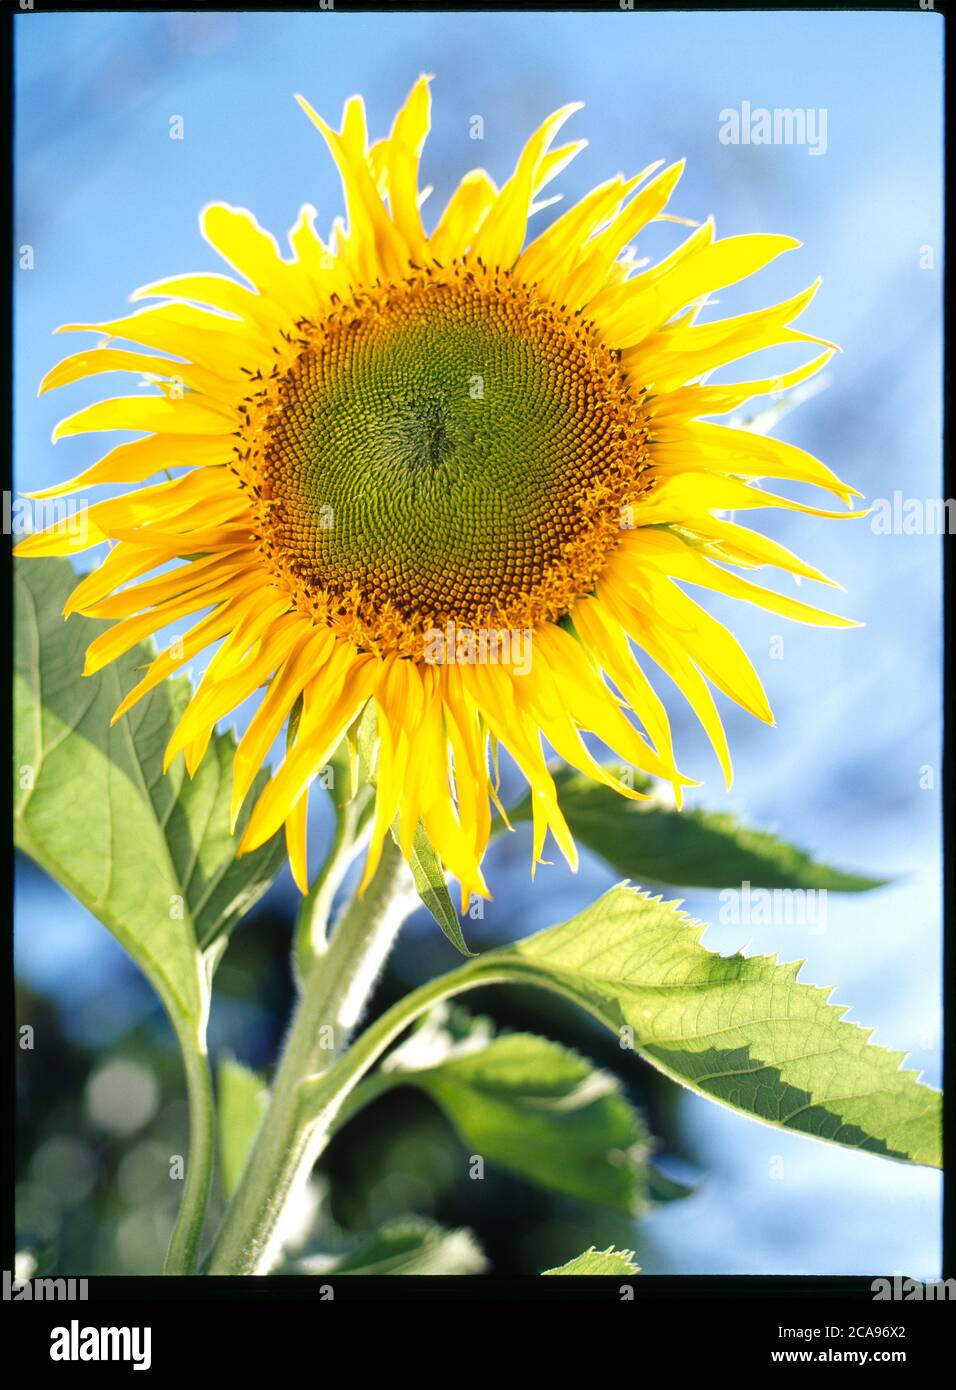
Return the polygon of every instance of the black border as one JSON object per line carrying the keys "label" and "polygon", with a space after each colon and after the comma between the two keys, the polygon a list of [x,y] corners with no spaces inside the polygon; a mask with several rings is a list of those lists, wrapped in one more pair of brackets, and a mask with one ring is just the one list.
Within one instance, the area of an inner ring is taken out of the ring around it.
{"label": "black border", "polygon": [[[181,1330],[186,1307],[207,1321],[216,1308],[229,1303],[256,1305],[254,1345],[239,1336],[238,1368],[254,1371],[263,1313],[279,1314],[284,1304],[329,1300],[327,1304],[381,1302],[622,1302],[622,1287],[633,1287],[633,1303],[652,1305],[654,1323],[640,1322],[645,1336],[659,1330],[666,1303],[690,1332],[675,1353],[679,1365],[720,1363],[719,1342],[706,1345],[702,1336],[708,1327],[726,1328],[727,1304],[747,1301],[766,1318],[765,1345],[781,1346],[769,1330],[784,1318],[782,1304],[811,1304],[788,1315],[791,1324],[822,1325],[827,1315],[837,1323],[851,1322],[916,1327],[922,1350],[942,1331],[936,1303],[910,1302],[873,1303],[871,1277],[707,1276],[640,1276],[631,1280],[603,1277],[550,1279],[500,1276],[411,1277],[331,1276],[274,1276],[239,1278],[89,1277],[89,1304],[20,1304],[15,1314],[22,1327],[45,1329],[74,1317],[99,1323],[124,1308],[126,1318],[142,1323],[145,1314],[125,1309],[127,1304],[151,1303],[148,1321]],[[944,957],[943,1087],[948,1094],[956,1083],[954,1029],[950,1024],[954,969],[953,924],[956,908],[956,742],[950,701],[945,710],[943,755]],[[3,943],[3,1012],[11,1028],[2,1072],[4,1135],[15,1136],[16,1056],[13,963],[13,891],[12,796],[3,796],[3,851],[7,864]],[[16,0],[6,0],[0,32],[0,69],[6,77],[1,111],[11,174],[5,183],[10,271],[3,284],[5,320],[11,344],[13,276],[16,272],[12,190],[13,106],[13,17],[28,18]],[[337,12],[518,11],[605,13],[625,8],[618,0],[595,4],[432,5],[416,0],[397,6],[334,2]],[[36,0],[28,7],[35,12],[167,12],[186,11],[323,13],[319,5],[67,4],[48,5]],[[12,1269],[15,1242],[14,1209],[15,1152],[13,1142],[0,1144],[0,1269]],[[956,613],[953,548],[944,534],[944,636],[943,693],[956,691],[953,630]],[[922,5],[885,3],[821,5],[785,1],[771,5],[733,5],[733,10],[912,12]],[[956,1199],[947,1180],[943,1208],[943,1278],[956,1277]],[[10,371],[0,373],[2,418],[6,437],[2,469],[3,489],[12,489],[12,384]],[[944,496],[956,494],[950,447],[950,376],[948,352],[944,358]],[[744,1364],[748,1350],[769,1366],[761,1335],[749,1318],[746,1345],[736,1336],[731,1365]],[[1,607],[12,614],[11,538],[4,537]],[[654,4],[633,0],[634,11],[720,11],[721,4]],[[954,1108],[948,1101],[944,1110],[944,1154],[956,1151]],[[9,708],[12,679],[12,639],[4,644],[3,698]],[[9,768],[12,754],[11,718],[2,720],[3,765]],[[938,0],[930,7],[944,18],[947,61],[951,36],[947,0]],[[215,1338],[216,1369],[229,1365],[228,1342]],[[951,294],[948,272],[944,284],[944,323],[950,323]],[[311,1342],[312,1325],[298,1330]],[[94,1367],[97,1373],[130,1367]],[[918,1355],[907,1362],[910,1370],[923,1358]]]}

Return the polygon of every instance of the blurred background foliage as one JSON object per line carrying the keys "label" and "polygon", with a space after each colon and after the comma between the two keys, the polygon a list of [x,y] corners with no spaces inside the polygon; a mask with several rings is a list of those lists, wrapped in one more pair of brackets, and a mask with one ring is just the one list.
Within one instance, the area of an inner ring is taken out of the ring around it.
{"label": "blurred background foliage", "polygon": [[[182,1184],[168,1181],[170,1158],[186,1152],[187,1124],[178,1054],[164,1014],[118,947],[110,993],[87,1000],[95,1027],[74,1019],[75,1036],[67,1036],[60,1012],[39,993],[21,987],[18,1019],[34,1028],[35,1048],[23,1069],[18,1150],[23,1160],[18,1198],[19,1245],[34,1252],[39,1268],[141,1274],[159,1271]],[[535,1274],[592,1245],[648,1248],[630,1216],[545,1191],[489,1164],[481,1181],[470,1176],[470,1154],[435,1104],[418,1090],[401,1086],[360,1112],[334,1140],[298,1217],[303,1248],[318,1235],[331,1247],[348,1232],[365,1233],[414,1213],[450,1228],[469,1227],[494,1269]],[[572,1048],[618,1077],[630,1102],[640,1107],[658,1142],[665,1175],[697,1181],[694,1145],[681,1124],[680,1090],[575,1008],[532,991],[512,987],[485,990],[473,997],[502,1030],[539,1032]],[[289,966],[290,914],[267,901],[234,935],[219,971],[210,1040],[212,1054],[239,1053],[252,1068],[266,1069],[274,1058],[295,994]],[[371,1015],[377,1015],[408,990],[402,969],[391,968],[377,988]],[[421,957],[445,952],[399,949],[418,977],[429,973]],[[663,1173],[656,1184],[657,1195],[671,1194]],[[436,959],[434,974],[456,962]],[[438,929],[422,918],[421,927],[430,935]]]}
{"label": "blurred background foliage", "polygon": [[[845,349],[827,371],[831,383],[775,431],[822,457],[869,498],[940,494],[940,319],[941,19],[931,13],[494,14],[137,14],[30,13],[16,17],[16,241],[34,247],[34,270],[16,276],[16,487],[33,489],[80,471],[101,451],[95,435],[48,446],[52,425],[100,389],[85,383],[36,401],[36,382],[72,344],[49,336],[58,323],[117,315],[134,286],[181,271],[223,269],[195,230],[198,207],[216,197],[249,206],[280,238],[308,199],[325,227],[340,210],[339,185],[326,151],[291,99],[299,90],[330,118],[354,90],[365,93],[373,135],[384,133],[418,71],[434,72],[434,128],[423,162],[432,220],[464,170],[479,163],[503,180],[534,123],[568,99],[586,100],[568,139],[586,134],[591,145],[559,180],[566,203],[618,169],[630,173],[655,158],[690,158],[673,210],[694,218],[716,212],[719,234],[784,230],[805,247],[721,298],[721,313],[742,312],[794,293],[822,273],[825,285],[804,322]],[[720,924],[717,893],[686,893],[692,913],[715,924],[705,943],[808,959],[803,979],[838,986],[836,999],[938,1085],[940,1032],[940,561],[938,536],[878,535],[871,526],[762,515],[759,526],[836,576],[847,589],[843,610],[867,622],[860,632],[830,634],[712,602],[753,654],[778,718],[768,730],[724,702],[737,779],[728,797],[693,719],[668,696],[682,764],[705,782],[695,803],[738,814],[837,864],[895,874],[890,887],[854,898],[831,894],[826,928]],[[398,1089],[361,1114],[334,1140],[301,1218],[303,1249],[317,1226],[357,1231],[412,1213],[473,1230],[496,1272],[535,1272],[597,1244],[635,1248],[643,1270],[666,1273],[939,1273],[940,1176],[757,1127],[671,1085],[570,1007],[511,989],[481,992],[474,1005],[506,1028],[536,1030],[576,1048],[616,1075],[650,1124],[662,1170],[697,1187],[692,1197],[655,1206],[640,1221],[552,1195],[490,1167],[482,1183],[468,1178],[468,1154],[436,1107],[418,1091]],[[182,1073],[169,1027],[149,989],[108,933],[26,860],[17,868],[16,939],[20,1023],[34,1030],[20,1067],[19,1240],[43,1271],[148,1273],[160,1268],[179,1190],[168,1164],[187,1145]],[[261,1070],[274,1061],[294,994],[288,958],[296,897],[286,871],[231,943],[218,974],[210,1046]],[[495,899],[465,933],[477,951],[570,916],[614,880],[588,853],[576,879],[557,863],[530,883],[526,827],[494,844],[488,866]],[[742,103],[828,110],[828,153],[815,158],[802,148],[722,146],[718,113]],[[373,1012],[458,959],[425,912],[411,920],[373,1001]],[[674,246],[674,227],[651,227],[640,253],[657,256]],[[316,793],[313,863],[318,865],[331,822]],[[485,120],[481,145],[468,136],[475,113]],[[185,139],[169,139],[172,117],[183,117]],[[784,659],[768,655],[782,632]]]}

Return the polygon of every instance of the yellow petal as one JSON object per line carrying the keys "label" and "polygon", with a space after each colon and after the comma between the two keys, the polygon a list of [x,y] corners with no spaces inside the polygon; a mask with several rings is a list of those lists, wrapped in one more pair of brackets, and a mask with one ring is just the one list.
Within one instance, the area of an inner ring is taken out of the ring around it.
{"label": "yellow petal", "polygon": [[830,355],[838,349],[819,337],[789,327],[793,320],[800,315],[812,300],[819,285],[818,281],[801,294],[785,302],[762,310],[705,324],[670,324],[623,353],[622,362],[631,379],[658,394],[665,394],[719,367],[733,362],[756,351],[785,344],[810,342],[826,346]]}
{"label": "yellow petal", "polygon": [[74,612],[82,612],[88,604],[93,604],[122,584],[147,572],[161,564],[167,557],[166,552],[161,549],[137,545],[133,546],[120,542],[114,546],[99,566],[91,571],[76,585],[63,609],[64,618]]}
{"label": "yellow petal", "polygon": [[117,338],[181,357],[221,374],[239,374],[244,366],[251,368],[264,361],[271,361],[271,341],[250,328],[248,324],[186,304],[170,302],[139,310],[123,318],[96,323],[75,323],[62,325],[55,332],[93,331],[110,338]]}
{"label": "yellow petal", "polygon": [[639,602],[629,602],[631,597],[617,581],[617,576],[598,581],[597,596],[606,609],[619,621],[632,639],[671,677],[695,712],[714,749],[729,789],[733,778],[732,764],[725,731],[711,693],[705,681],[678,641],[658,626],[654,614],[640,606]]}
{"label": "yellow petal", "polygon": [[104,483],[142,482],[161,471],[182,467],[218,466],[234,461],[235,436],[230,433],[217,435],[154,435],[117,446],[96,463],[74,478],[25,495],[38,499],[58,497]]}
{"label": "yellow petal", "polygon": [[841,587],[819,569],[803,560],[781,544],[755,531],[724,519],[713,518],[695,519],[693,525],[693,536],[702,540],[706,553],[716,560],[746,568],[759,567],[769,564],[796,575],[837,588]]}
{"label": "yellow petal", "polygon": [[332,683],[333,696],[325,683],[316,683],[311,686],[301,714],[296,742],[257,800],[242,838],[240,852],[247,852],[266,842],[277,830],[334,750],[352,719],[358,706],[368,698],[375,681],[375,658],[345,652],[344,644],[340,644],[335,657],[348,665],[347,679]]}
{"label": "yellow petal", "polygon": [[307,846],[308,820],[308,794],[304,793],[294,805],[285,820],[285,837],[291,872],[294,881],[302,894],[306,895],[309,890],[309,880]]}
{"label": "yellow petal", "polygon": [[768,590],[722,568],[676,537],[659,530],[641,529],[628,534],[627,541],[617,553],[612,564],[615,579],[627,580],[627,566],[631,563],[637,569],[641,566],[654,565],[667,575],[705,587],[801,622],[830,627],[856,627],[858,623]]}
{"label": "yellow petal", "polygon": [[280,305],[294,319],[303,316],[302,278],[296,266],[283,260],[274,237],[262,228],[248,210],[223,203],[210,203],[203,208],[200,215],[201,232],[216,251],[258,291],[266,298]]}
{"label": "yellow petal", "polygon": [[301,635],[282,666],[278,669],[238,745],[234,759],[231,823],[234,829],[242,803],[290,711],[311,678],[320,676],[322,666],[335,640],[329,630],[307,628]]}
{"label": "yellow petal", "polygon": [[230,277],[214,273],[170,277],[152,282],[134,291],[130,298],[134,302],[151,298],[178,299],[196,302],[216,309],[257,326],[266,334],[273,335],[290,322],[290,316],[276,301],[242,285]]}
{"label": "yellow petal", "polygon": [[[674,764],[674,754],[669,721],[665,707],[632,653],[625,632],[595,598],[584,598],[576,604],[573,611],[574,626],[645,727],[652,743],[666,763]],[[675,790],[681,785],[675,782]]]}
{"label": "yellow petal", "polygon": [[653,451],[654,466],[663,469],[685,469],[689,471],[704,471],[755,478],[775,478],[810,484],[834,493],[847,503],[860,493],[845,483],[823,463],[794,445],[749,431],[708,423],[683,423],[669,429],[665,423],[655,429]]}
{"label": "yellow petal", "polygon": [[347,260],[354,277],[370,284],[379,276],[401,278],[407,271],[410,252],[384,205],[368,165],[364,107],[359,98],[352,98],[347,105],[341,134],[332,130],[303,97],[297,95],[296,100],[324,137],[340,173],[348,214],[348,232],[337,239],[336,252]]}
{"label": "yellow petal", "polygon": [[325,244],[316,231],[314,223],[318,211],[310,204],[304,204],[301,209],[296,223],[288,235],[290,246],[305,275],[315,289],[315,298],[321,306],[331,303],[331,296],[335,294],[342,298],[348,296],[349,282],[346,269]]}
{"label": "yellow petal", "polygon": [[461,258],[472,245],[476,233],[488,211],[498,196],[498,189],[484,169],[475,169],[466,174],[450,198],[430,239],[431,254],[437,260],[444,263]]}
{"label": "yellow petal", "polygon": [[223,674],[218,652],[213,657],[167,744],[164,763],[168,767],[177,754],[205,727],[211,727],[268,681],[295,649],[301,638],[302,622],[295,614],[276,620],[265,642],[245,661]]}
{"label": "yellow petal", "polygon": [[426,256],[426,242],[419,209],[419,165],[422,151],[430,126],[430,76],[422,75],[416,82],[394,121],[387,148],[387,180],[389,207],[392,217],[408,248],[410,255],[420,264]]}
{"label": "yellow petal", "polygon": [[755,717],[766,723],[773,723],[773,715],[760,679],[749,658],[730,631],[684,593],[669,579],[663,579],[649,571],[647,577],[648,609],[653,612],[658,624],[672,627],[677,638],[703,675],[726,695]]}
{"label": "yellow petal", "polygon": [[225,582],[218,579],[199,586],[180,598],[168,600],[145,613],[123,620],[93,640],[87,649],[83,675],[94,674],[138,643],[162,628],[199,609],[210,607],[229,596],[236,596],[255,587],[257,583],[257,575],[251,578],[247,575]]}
{"label": "yellow petal", "polygon": [[663,276],[656,274],[638,275],[620,287],[602,291],[588,307],[604,339],[621,350],[635,345],[688,304],[716,290],[738,282],[763,268],[784,251],[796,248],[801,244],[791,237],[766,234],[755,234],[727,238],[701,247]]}
{"label": "yellow petal", "polygon": [[[562,628],[548,624],[535,633],[535,665],[543,658],[557,677],[557,686],[568,709],[580,727],[591,730],[630,764],[669,781],[682,780],[673,765],[665,763],[629,721],[608,688],[587,648]],[[638,795],[618,787],[626,795]],[[594,769],[587,769],[593,777]]]}
{"label": "yellow petal", "polygon": [[[598,186],[558,218],[521,253],[515,269],[525,283],[538,283],[545,292],[557,295],[562,291],[572,266],[585,254],[587,240],[619,208],[631,186],[619,176]],[[578,302],[573,295],[567,302]]]}
{"label": "yellow petal", "polygon": [[[776,508],[832,519],[847,520],[866,516],[866,510],[836,511],[797,502],[766,491],[720,470],[712,473],[703,471],[695,472],[687,466],[686,457],[682,452],[681,459],[668,462],[662,459],[656,468],[657,485],[634,505],[634,517],[638,526],[687,523],[692,526],[694,518],[716,510],[736,510]],[[746,463],[742,459],[740,471],[746,471]]]}
{"label": "yellow petal", "polygon": [[537,189],[541,163],[551,143],[566,120],[581,107],[582,103],[573,103],[565,106],[549,117],[528,141],[518,160],[514,174],[505,184],[474,238],[473,254],[487,265],[510,268],[518,258],[524,240],[530,204]]}
{"label": "yellow petal", "polygon": [[190,631],[157,656],[148,669],[147,673],[127,695],[116,709],[111,719],[111,725],[115,723],[146,695],[187,662],[230,629],[236,619],[234,605],[228,601],[193,627]]}
{"label": "yellow petal", "polygon": [[587,303],[604,286],[610,266],[621,252],[666,206],[684,170],[685,161],[680,161],[662,172],[644,189],[633,197],[602,232],[587,243],[582,261],[569,278],[564,292],[568,303]]}
{"label": "yellow petal", "polygon": [[62,360],[45,376],[38,389],[38,394],[97,374],[120,371],[135,372],[150,379],[159,378],[220,399],[231,400],[236,388],[225,379],[194,364],[177,362],[168,358],[114,349],[92,349],[72,355]]}
{"label": "yellow petal", "polygon": [[753,398],[771,393],[781,393],[807,381],[824,368],[834,355],[832,347],[797,369],[777,376],[753,380],[729,386],[691,385],[654,397],[648,401],[646,408],[653,419],[662,421],[672,418],[694,418],[724,414],[738,409]]}
{"label": "yellow petal", "polygon": [[121,430],[160,431],[167,434],[198,434],[221,435],[232,425],[238,425],[238,414],[199,396],[186,396],[179,400],[170,400],[163,397],[121,397],[97,402],[62,420],[53,431],[53,441],[86,432]]}
{"label": "yellow petal", "polygon": [[137,585],[133,585],[84,606],[81,611],[88,616],[110,619],[123,618],[164,602],[168,599],[183,596],[192,589],[219,579],[229,579],[248,572],[247,554],[242,549],[209,556],[178,566],[171,572]]}

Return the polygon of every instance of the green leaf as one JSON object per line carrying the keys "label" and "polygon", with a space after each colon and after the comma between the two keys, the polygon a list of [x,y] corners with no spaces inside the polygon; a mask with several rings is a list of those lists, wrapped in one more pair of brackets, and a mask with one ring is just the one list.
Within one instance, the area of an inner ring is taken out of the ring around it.
{"label": "green leaf", "polygon": [[648,1170],[648,1196],[653,1203],[660,1204],[683,1200],[694,1195],[697,1190],[696,1185],[689,1185],[681,1182],[669,1176],[653,1165]]}
{"label": "green leaf", "polygon": [[454,1042],[451,1034],[441,1035],[447,1016],[440,1008],[385,1063],[376,1090],[382,1089],[386,1077],[394,1084],[415,1084],[445,1110],[468,1150],[543,1187],[630,1214],[639,1212],[647,1195],[648,1134],[642,1120],[622,1094],[618,1080],[563,1046],[532,1034],[506,1034],[492,1039],[486,1020],[473,1020],[469,1031],[462,1030],[462,1011],[456,1009],[453,1023],[464,1035]]}
{"label": "green leaf", "polygon": [[188,779],[181,758],[165,776],[161,767],[165,746],[192,693],[184,677],[162,683],[111,728],[112,713],[155,654],[151,645],[141,644],[92,677],[82,676],[84,650],[93,638],[113,625],[76,616],[64,622],[61,611],[78,578],[67,561],[48,558],[16,562],[14,831],[16,845],[62,885],[111,931],[148,977],[167,1010],[183,1052],[190,1102],[191,1140],[183,1202],[166,1261],[169,1271],[185,1274],[194,1270],[211,1176],[214,1126],[205,1037],[211,977],[225,935],[267,889],[284,856],[281,836],[237,862],[229,821],[234,738],[215,735],[195,777]]}
{"label": "green leaf", "polygon": [[[237,859],[236,848],[256,798],[269,777],[265,769],[256,777],[234,835],[229,826],[233,761],[237,743],[233,732],[214,736],[195,777],[183,780],[167,836],[187,890],[187,901],[200,948],[205,951],[212,943],[229,932],[247,915],[264,894],[285,862],[285,844],[280,831],[266,845]],[[188,842],[190,857],[195,856],[192,862],[186,859],[185,846]]]}
{"label": "green leaf", "polygon": [[[651,802],[633,801],[571,769],[562,768],[555,776],[561,808],[577,841],[608,862],[617,872],[639,882],[689,887],[739,887],[744,881],[763,888],[801,888],[849,892],[864,891],[884,885],[889,880],[846,872],[817,862],[810,855],[768,833],[743,826],[730,814],[691,809],[680,811]],[[508,813],[513,824],[531,817],[530,796]],[[629,773],[634,790],[650,790],[652,783],[638,774]]]}
{"label": "green leaf", "polygon": [[228,823],[233,738],[216,735],[194,778],[188,779],[181,759],[163,776],[163,750],[191,694],[186,678],[164,682],[110,729],[111,714],[154,653],[143,643],[96,675],[81,676],[85,646],[110,624],[75,616],[64,622],[60,612],[77,579],[68,562],[49,558],[16,563],[15,762],[15,842],[105,924],[142,968],[172,1014],[196,1028],[206,1012],[204,965],[199,953],[230,928],[265,891],[284,858],[281,837],[238,861]]}
{"label": "green leaf", "polygon": [[620,885],[569,921],[484,956],[455,973],[460,977],[505,977],[551,989],[581,1005],[666,1074],[699,1093],[765,1123],[857,1149],[938,1167],[941,1161],[941,1095],[900,1066],[905,1055],[869,1043],[870,1031],[843,1020],[846,1008],[828,1003],[830,991],[797,982],[802,962],[778,963],[776,957],[721,956],[706,949],[699,940],[705,927],[669,903]]}
{"label": "green leaf", "polygon": [[49,558],[16,563],[14,797],[14,842],[106,926],[142,969],[164,1003],[183,1053],[190,1107],[190,1149],[181,1207],[167,1256],[166,1272],[185,1274],[195,1271],[212,1173],[214,1117],[205,1038],[212,973],[226,934],[267,888],[285,855],[280,837],[238,862],[228,821],[234,738],[215,735],[194,779],[187,779],[181,758],[163,775],[163,750],[192,693],[184,678],[162,683],[111,729],[112,713],[155,654],[151,645],[140,644],[96,675],[83,677],[83,654],[90,640],[113,625],[75,616],[64,622],[61,611],[77,579],[68,561]]}
{"label": "green leaf", "polygon": [[385,1225],[375,1234],[359,1242],[345,1255],[310,1256],[297,1262],[296,1269],[300,1272],[315,1274],[413,1275],[458,1275],[479,1274],[487,1269],[487,1261],[471,1232],[466,1229],[449,1230],[424,1220],[410,1218]]}
{"label": "green leaf", "polygon": [[218,1070],[218,1147],[222,1188],[227,1200],[234,1193],[250,1150],[257,1134],[268,1100],[268,1090],[265,1079],[228,1054],[221,1059]]}
{"label": "green leaf", "polygon": [[357,755],[358,770],[358,783],[375,785],[375,767],[378,748],[377,719],[375,701],[369,699],[352,726],[352,735]]}
{"label": "green leaf", "polygon": [[601,1253],[593,1247],[562,1266],[543,1271],[543,1275],[632,1275],[640,1272],[640,1267],[634,1262],[634,1251],[620,1251],[610,1247]]}
{"label": "green leaf", "polygon": [[415,886],[420,898],[446,937],[461,954],[467,957],[474,956],[466,944],[462,931],[459,917],[449,893],[443,868],[423,826],[419,822],[408,860]]}
{"label": "green leaf", "polygon": [[357,793],[359,782],[359,767],[357,749],[357,736],[362,716],[358,716],[352,723],[329,758],[327,765],[331,773],[331,786],[329,787],[332,805],[337,817],[341,816],[344,808]]}

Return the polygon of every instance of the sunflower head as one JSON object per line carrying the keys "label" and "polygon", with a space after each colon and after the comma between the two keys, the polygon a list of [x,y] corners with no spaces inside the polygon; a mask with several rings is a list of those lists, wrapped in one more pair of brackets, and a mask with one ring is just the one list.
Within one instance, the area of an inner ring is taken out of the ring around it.
{"label": "sunflower head", "polygon": [[[429,78],[419,78],[386,138],[370,144],[362,101],[352,97],[336,132],[299,97],[341,171],[347,216],[323,243],[307,204],[291,232],[289,257],[245,210],[212,203],[200,215],[203,233],[239,276],[185,275],[141,288],[132,298],[159,301],[120,320],[65,327],[99,334],[99,346],[61,361],[41,390],[105,371],[149,373],[156,393],[103,400],[60,423],[54,437],[90,430],[133,430],[143,437],[115,447],[81,476],[35,496],[55,496],[109,482],[143,485],[88,508],[87,542],[110,549],[74,591],[67,610],[118,621],[87,650],[90,673],[170,623],[191,620],[186,636],[158,655],[118,708],[117,717],[198,652],[215,649],[166,752],[196,769],[217,723],[261,686],[265,691],[235,754],[234,815],[287,721],[286,754],[251,811],[239,852],[257,847],[284,825],[295,879],[305,890],[308,788],[346,732],[371,708],[377,721],[376,797],[365,881],[393,824],[407,853],[420,824],[461,886],[463,911],[473,893],[488,895],[481,867],[497,795],[495,750],[505,745],[532,788],[535,863],[549,830],[572,866],[576,854],[544,750],[630,797],[640,796],[595,760],[581,736],[592,732],[627,763],[682,790],[665,711],[639,661],[635,645],[676,683],[704,724],[729,782],[731,761],[711,686],[766,721],[772,718],[758,675],[737,642],[681,585],[716,590],[806,623],[850,624],[744,576],[765,565],[828,584],[821,572],[729,514],[775,506],[822,516],[853,515],[793,501],[756,485],[758,478],[813,484],[849,505],[856,492],[799,448],[711,421],[758,395],[792,389],[826,364],[833,346],[793,327],[817,286],[766,309],[720,320],[700,314],[711,294],[752,274],[798,242],[772,234],[717,239],[711,220],[697,225],[665,212],[684,166],[654,166],[600,185],[535,237],[527,232],[541,192],[582,146],[553,143],[575,106],[560,109],[532,135],[500,190],[482,169],[466,174],[429,233],[422,222],[418,167],[430,117]],[[761,349],[798,341],[823,347],[802,369],[729,387],[707,384],[712,370]],[[652,220],[693,228],[666,258],[652,266],[624,253]],[[61,524],[22,542],[20,554],[54,554],[76,548]]]}
{"label": "sunflower head", "polygon": [[367,651],[423,659],[427,634],[451,624],[471,630],[522,630],[566,615],[579,595],[590,592],[621,537],[621,517],[648,486],[647,428],[639,400],[618,368],[618,355],[598,340],[591,326],[514,279],[510,269],[490,270],[466,257],[455,264],[414,269],[399,283],[359,292],[317,324],[301,320],[287,367],[269,381],[255,380],[244,415],[241,477],[255,508],[264,555],[282,576],[302,610]]}

